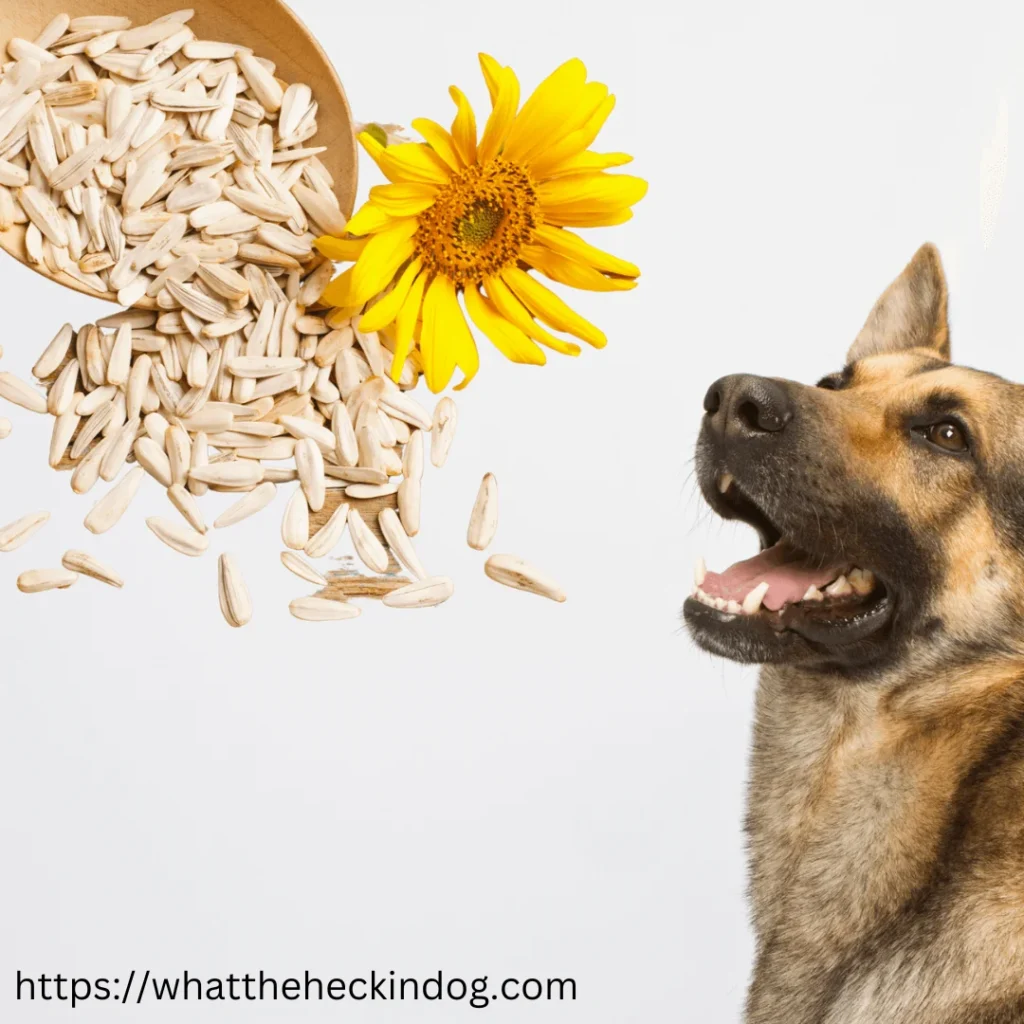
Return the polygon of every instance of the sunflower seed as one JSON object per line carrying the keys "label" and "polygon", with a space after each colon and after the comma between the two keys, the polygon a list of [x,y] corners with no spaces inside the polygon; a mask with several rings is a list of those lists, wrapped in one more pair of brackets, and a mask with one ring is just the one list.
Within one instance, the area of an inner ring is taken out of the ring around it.
{"label": "sunflower seed", "polygon": [[424,578],[388,593],[382,598],[382,603],[388,607],[408,609],[413,608],[433,607],[447,601],[454,593],[454,584],[450,578],[441,576]]}
{"label": "sunflower seed", "polygon": [[189,479],[212,486],[233,487],[237,488],[254,487],[263,480],[263,468],[258,462],[238,461],[236,462],[225,462],[206,466],[192,467],[189,474]]}
{"label": "sunflower seed", "polygon": [[485,550],[493,540],[498,527],[498,494],[496,478],[490,472],[483,477],[471,515],[467,535],[467,542],[470,547],[479,551]]}
{"label": "sunflower seed", "polygon": [[274,500],[277,489],[275,483],[264,481],[229,508],[214,522],[214,528],[224,528],[235,524],[262,510]]}
{"label": "sunflower seed", "polygon": [[61,415],[55,418],[51,438],[48,461],[51,468],[57,468],[61,462],[75,433],[82,418],[76,413],[73,401],[68,410]]}
{"label": "sunflower seed", "polygon": [[167,545],[178,552],[191,557],[198,557],[206,551],[209,545],[208,537],[187,526],[159,517],[154,516],[146,518],[146,525],[157,537]]}
{"label": "sunflower seed", "polygon": [[398,509],[402,524],[408,536],[413,537],[419,532],[420,520],[421,492],[421,483],[419,479],[405,478],[398,489]]}
{"label": "sunflower seed", "polygon": [[290,613],[296,618],[305,621],[317,622],[326,621],[336,621],[358,617],[361,612],[359,608],[346,602],[316,597],[303,597],[292,601],[289,606]]}
{"label": "sunflower seed", "polygon": [[40,413],[47,412],[47,398],[16,376],[8,372],[0,372],[0,397],[14,404],[33,412]]}
{"label": "sunflower seed", "polygon": [[119,589],[123,587],[124,582],[120,575],[85,552],[76,550],[68,550],[62,558],[62,565],[66,570],[81,575],[85,575]]}
{"label": "sunflower seed", "polygon": [[398,515],[393,508],[384,508],[378,515],[378,523],[390,549],[400,563],[411,573],[419,579],[425,579],[427,574],[417,555],[409,537],[403,528]]}
{"label": "sunflower seed", "polygon": [[454,436],[457,420],[457,410],[454,402],[449,396],[444,396],[438,402],[434,412],[431,429],[431,462],[437,468],[443,467],[448,457]]}
{"label": "sunflower seed", "polygon": [[125,422],[111,437],[100,464],[99,475],[105,481],[112,481],[120,471],[131,451],[141,426],[141,420],[136,417]]}
{"label": "sunflower seed", "polygon": [[67,322],[61,328],[36,362],[32,369],[33,376],[40,380],[48,378],[57,372],[67,355],[75,333],[71,325]]}
{"label": "sunflower seed", "polygon": [[300,483],[310,508],[314,512],[320,511],[325,501],[324,466],[322,453],[317,443],[310,438],[301,438],[295,445],[294,456]]}
{"label": "sunflower seed", "polygon": [[139,465],[165,488],[169,487],[173,484],[169,460],[161,445],[149,436],[138,437],[133,446],[133,453]]}
{"label": "sunflower seed", "polygon": [[256,98],[268,112],[276,112],[280,110],[283,100],[283,91],[281,87],[264,65],[249,51],[237,49],[234,57],[249,86]]}
{"label": "sunflower seed", "polygon": [[10,552],[20,547],[49,520],[50,514],[45,511],[39,511],[22,517],[14,522],[0,528],[0,552]]}
{"label": "sunflower seed", "polygon": [[140,468],[133,468],[99,501],[95,504],[86,517],[84,523],[86,529],[95,534],[104,533],[117,523],[128,507],[135,495],[143,479],[144,470]]}
{"label": "sunflower seed", "polygon": [[359,513],[351,508],[348,515],[349,532],[357,555],[366,566],[376,573],[382,573],[387,570],[389,563],[389,558],[386,550],[364,521]]}
{"label": "sunflower seed", "polygon": [[295,550],[303,550],[309,540],[309,509],[305,495],[300,486],[294,491],[285,508],[282,523],[282,539],[286,547]]}
{"label": "sunflower seed", "polygon": [[302,558],[290,551],[283,551],[280,556],[282,564],[290,571],[299,577],[317,586],[326,587],[328,583],[327,579],[312,566]]}
{"label": "sunflower seed", "polygon": [[231,627],[242,627],[250,621],[252,616],[252,603],[236,562],[230,554],[221,554],[218,561],[218,587],[220,607],[225,619]]}
{"label": "sunflower seed", "polygon": [[21,592],[29,594],[38,593],[55,589],[66,589],[75,583],[79,577],[77,573],[62,568],[60,569],[49,569],[31,570],[21,573],[17,579],[17,587]]}
{"label": "sunflower seed", "polygon": [[487,559],[484,568],[486,575],[493,580],[506,586],[543,596],[557,602],[564,602],[567,596],[552,579],[519,557],[508,554],[496,554]]}
{"label": "sunflower seed", "polygon": [[345,531],[349,506],[343,503],[332,514],[326,522],[309,540],[305,546],[305,553],[312,558],[321,558],[327,556],[339,543]]}

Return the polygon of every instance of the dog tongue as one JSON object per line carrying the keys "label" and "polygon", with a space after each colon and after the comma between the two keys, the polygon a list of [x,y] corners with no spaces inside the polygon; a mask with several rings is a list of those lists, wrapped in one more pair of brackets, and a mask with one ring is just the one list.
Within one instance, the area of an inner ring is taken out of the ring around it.
{"label": "dog tongue", "polygon": [[722,573],[707,572],[701,588],[709,596],[742,603],[747,594],[763,581],[770,585],[761,603],[769,610],[777,611],[786,604],[800,601],[811,586],[822,588],[843,572],[843,566],[815,567],[804,561],[807,556],[777,544],[751,558],[733,565]]}

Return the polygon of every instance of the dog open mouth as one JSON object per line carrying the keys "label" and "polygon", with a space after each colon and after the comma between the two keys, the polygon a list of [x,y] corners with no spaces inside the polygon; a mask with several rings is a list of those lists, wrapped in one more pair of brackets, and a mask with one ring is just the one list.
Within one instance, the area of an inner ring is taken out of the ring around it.
{"label": "dog open mouth", "polygon": [[774,525],[757,502],[742,491],[730,473],[719,476],[712,506],[726,518],[739,519],[754,527],[761,537],[762,551],[719,572],[709,571],[700,559],[695,570],[695,589],[684,607],[685,617],[707,645],[720,653],[746,660],[775,660],[771,652],[757,651],[767,644],[774,650],[797,634],[817,649],[832,649],[866,639],[887,624],[892,612],[892,599],[884,581],[869,568],[855,564],[847,558],[816,555],[800,547],[798,536],[788,536]]}

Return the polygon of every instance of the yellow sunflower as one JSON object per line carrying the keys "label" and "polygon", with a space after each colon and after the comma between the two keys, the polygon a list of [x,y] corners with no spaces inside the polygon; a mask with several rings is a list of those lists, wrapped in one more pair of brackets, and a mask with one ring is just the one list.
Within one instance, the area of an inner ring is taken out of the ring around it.
{"label": "yellow sunflower", "polygon": [[511,361],[540,365],[547,361],[541,345],[568,355],[579,355],[580,346],[551,332],[566,333],[600,348],[607,338],[528,271],[536,270],[555,282],[597,292],[635,288],[639,268],[589,245],[569,228],[616,225],[632,217],[631,206],[644,196],[648,184],[638,177],[605,172],[632,160],[622,153],[599,154],[588,150],[615,105],[606,85],[587,81],[584,63],[572,59],[553,72],[520,108],[520,86],[513,70],[482,54],[479,59],[493,106],[479,141],[474,112],[465,95],[453,85],[449,92],[458,110],[449,132],[432,120],[417,119],[411,125],[426,141],[388,146],[368,130],[358,139],[391,183],[371,188],[368,200],[348,223],[346,238],[318,238],[317,247],[328,258],[355,262],[330,284],[321,301],[361,315],[360,330],[382,332],[394,353],[391,375],[397,380],[413,348],[431,391],[443,391],[458,366],[465,376],[460,389],[477,373],[479,361],[474,338],[459,301],[460,293],[470,320]]}

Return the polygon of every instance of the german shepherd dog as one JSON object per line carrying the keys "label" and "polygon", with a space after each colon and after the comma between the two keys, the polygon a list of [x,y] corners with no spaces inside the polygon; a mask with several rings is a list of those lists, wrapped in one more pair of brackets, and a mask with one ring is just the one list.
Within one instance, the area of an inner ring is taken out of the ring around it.
{"label": "german shepherd dog", "polygon": [[879,299],[847,355],[845,367],[811,387],[780,379],[738,375],[719,379],[707,392],[696,460],[702,494],[720,516],[747,522],[760,534],[761,553],[718,574],[697,568],[697,587],[683,609],[688,629],[701,648],[735,660],[761,664],[746,823],[757,953],[746,1013],[747,1024],[1021,1024],[1024,1011],[1024,388],[991,374],[951,365],[946,283],[937,250],[926,244]]}

